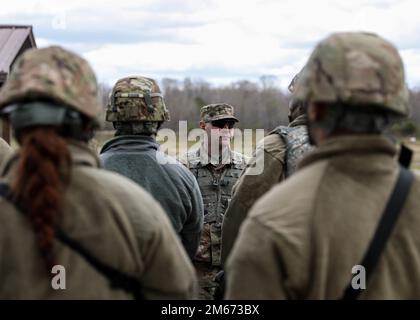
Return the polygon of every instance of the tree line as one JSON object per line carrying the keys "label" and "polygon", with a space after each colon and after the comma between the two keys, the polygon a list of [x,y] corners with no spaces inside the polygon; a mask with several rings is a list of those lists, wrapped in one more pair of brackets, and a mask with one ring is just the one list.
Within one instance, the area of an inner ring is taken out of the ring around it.
{"label": "tree line", "polygon": [[[278,87],[274,76],[262,76],[259,80],[254,82],[246,80],[237,81],[227,85],[215,86],[203,80],[193,80],[187,77],[183,81],[167,78],[162,79],[159,84],[164,95],[165,103],[170,112],[171,120],[162,127],[178,130],[178,121],[187,120],[189,129],[197,127],[200,115],[200,108],[205,105],[213,103],[228,103],[235,107],[235,115],[240,121],[238,128],[262,128],[268,131],[279,125],[287,125],[290,93],[282,90]],[[412,111],[409,119],[395,126],[395,130],[403,135],[415,135],[420,133],[420,88],[410,89],[410,98]],[[112,130],[112,124],[105,122],[105,111],[108,98],[112,88],[104,84],[99,84],[99,100],[104,109],[100,117],[103,129]]]}

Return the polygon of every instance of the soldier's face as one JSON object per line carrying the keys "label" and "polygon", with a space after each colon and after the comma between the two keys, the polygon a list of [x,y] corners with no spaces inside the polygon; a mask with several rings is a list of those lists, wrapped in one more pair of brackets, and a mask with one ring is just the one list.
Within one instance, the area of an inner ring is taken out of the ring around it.
{"label": "soldier's face", "polygon": [[207,122],[204,124],[204,128],[202,127],[206,132],[208,136],[209,142],[214,140],[218,141],[219,146],[223,147],[225,146],[229,146],[234,133],[234,129],[233,129],[235,122],[231,120],[224,120],[222,119],[217,121]]}

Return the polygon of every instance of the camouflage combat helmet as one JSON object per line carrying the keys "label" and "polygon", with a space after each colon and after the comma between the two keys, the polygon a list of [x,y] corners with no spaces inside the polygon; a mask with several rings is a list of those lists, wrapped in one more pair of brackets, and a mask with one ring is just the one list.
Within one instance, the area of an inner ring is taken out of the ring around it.
{"label": "camouflage combat helmet", "polygon": [[132,77],[128,77],[118,80],[111,93],[107,107],[106,120],[112,122],[145,121],[159,122],[168,121],[170,120],[169,113],[165,105],[164,100],[159,87],[154,79],[143,77],[136,76]]}
{"label": "camouflage combat helmet", "polygon": [[7,81],[0,92],[0,111],[11,105],[15,105],[21,103],[31,103],[36,106],[36,101],[47,101],[51,103],[50,105],[64,106],[77,111],[91,119],[95,119],[101,109],[97,101],[97,84],[95,75],[88,62],[76,54],[57,46],[47,47],[49,48],[37,49],[30,49],[26,51],[19,57],[14,66]]}
{"label": "camouflage combat helmet", "polygon": [[236,121],[234,122],[239,122],[239,120],[235,117],[234,116],[234,107],[226,103],[215,103],[217,104],[212,104],[204,106],[201,109],[201,115],[200,113],[201,119],[205,122],[209,122],[217,120],[226,119],[230,119]]}
{"label": "camouflage combat helmet", "polygon": [[288,87],[289,92],[293,94],[295,91],[297,83],[303,71],[303,68],[301,71],[294,76]]}
{"label": "camouflage combat helmet", "polygon": [[319,43],[312,53],[307,64],[296,89],[296,98],[309,102],[323,102],[327,103],[342,102],[349,105],[360,106],[368,106],[391,111],[401,115],[407,115],[409,111],[408,91],[405,82],[403,62],[396,48],[389,42],[374,34],[357,32],[348,32],[344,33],[336,33],[328,37]]}
{"label": "camouflage combat helmet", "polygon": [[[303,69],[301,69],[293,78],[288,87],[288,89],[291,94],[289,105],[290,112],[291,112],[298,107],[302,105],[302,101],[298,99],[295,95],[297,85],[303,72]],[[303,109],[302,111],[302,115],[304,113]]]}

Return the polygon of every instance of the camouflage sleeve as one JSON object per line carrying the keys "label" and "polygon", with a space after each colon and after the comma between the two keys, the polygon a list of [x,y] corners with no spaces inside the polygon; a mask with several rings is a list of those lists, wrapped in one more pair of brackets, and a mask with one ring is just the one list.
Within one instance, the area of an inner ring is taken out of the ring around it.
{"label": "camouflage sleeve", "polygon": [[285,277],[283,273],[284,267],[279,253],[276,247],[276,243],[272,231],[252,218],[248,218],[244,223],[243,228],[226,263],[225,271],[226,287],[225,299],[230,300],[248,300],[253,299],[257,300],[262,299],[272,300],[277,299],[285,299],[290,296],[289,291],[285,285]]}
{"label": "camouflage sleeve", "polygon": [[245,170],[233,188],[233,196],[224,217],[222,228],[222,247],[221,256],[223,265],[229,255],[237,236],[242,223],[246,217],[248,212],[254,203],[273,186],[280,181],[283,175],[283,171],[285,148],[283,141],[278,135],[272,135],[265,138],[257,148],[254,156],[249,163],[250,166],[261,161],[264,165],[262,173],[258,175],[252,175],[248,174],[249,168]]}

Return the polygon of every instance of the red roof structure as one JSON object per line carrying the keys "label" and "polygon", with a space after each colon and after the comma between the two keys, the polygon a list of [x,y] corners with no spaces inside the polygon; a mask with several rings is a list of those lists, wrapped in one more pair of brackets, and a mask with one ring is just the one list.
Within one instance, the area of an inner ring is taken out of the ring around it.
{"label": "red roof structure", "polygon": [[[32,29],[32,26],[26,25],[0,25],[0,88],[6,80],[14,62],[15,62],[18,56],[22,54],[25,50],[36,47],[36,44]],[[6,141],[10,142],[10,131],[8,126],[3,122],[2,129],[2,136]]]}

